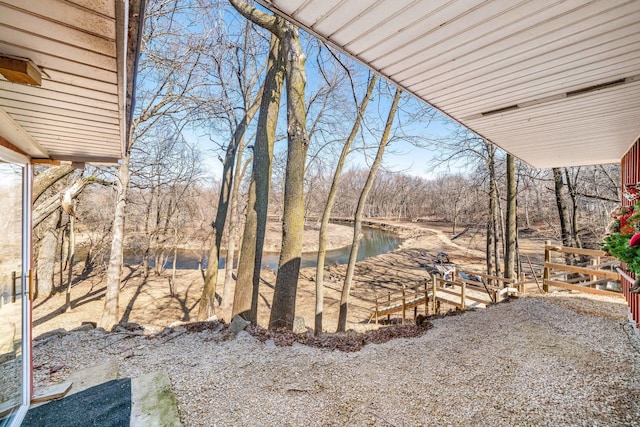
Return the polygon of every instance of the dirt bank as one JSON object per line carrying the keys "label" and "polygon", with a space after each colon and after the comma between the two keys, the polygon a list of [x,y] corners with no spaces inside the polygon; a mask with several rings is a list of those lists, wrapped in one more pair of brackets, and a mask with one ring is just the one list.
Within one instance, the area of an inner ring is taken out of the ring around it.
{"label": "dirt bank", "polygon": [[[350,295],[349,328],[361,330],[372,328],[366,322],[375,303],[376,295],[383,297],[389,292],[400,291],[403,285],[410,288],[423,282],[427,275],[427,268],[432,266],[437,252],[443,251],[448,253],[452,261],[468,268],[484,269],[484,255],[481,250],[484,241],[482,237],[470,232],[452,241],[453,233],[448,225],[436,222],[426,223],[376,222],[399,234],[404,240],[399,249],[358,262]],[[197,270],[178,270],[174,296],[169,295],[169,274],[161,276],[151,276],[145,281],[136,267],[126,267],[120,299],[120,307],[122,320],[160,328],[175,322],[195,320],[197,312],[197,303],[202,291],[202,277]],[[45,301],[36,299],[34,313],[35,335],[60,327],[69,329],[79,325],[84,321],[98,320],[104,304],[105,279],[101,276],[92,276],[72,287],[72,311],[61,314],[60,309],[64,304],[64,294],[59,294]],[[324,329],[329,332],[336,329],[340,297],[346,267],[342,265],[328,266],[325,276],[325,298]],[[296,315],[304,318],[306,326],[312,326],[315,312],[315,268],[306,268],[301,271],[297,299]],[[261,325],[266,326],[275,282],[275,272],[263,269],[259,308],[259,320]],[[331,225],[331,245],[340,246],[352,239],[349,226]],[[317,232],[305,232],[306,248],[312,248],[317,238]],[[279,233],[279,227],[270,226],[270,248],[277,247],[274,235]],[[218,309],[218,317],[230,321],[230,310]],[[542,257],[542,248],[533,241],[530,245],[533,252],[539,251]]]}
{"label": "dirt bank", "polygon": [[[327,250],[339,249],[347,246],[351,244],[353,237],[352,227],[343,225],[330,223],[327,228]],[[275,222],[269,222],[267,226],[264,247],[264,251],[276,253],[280,252],[282,237],[282,224]],[[303,239],[303,252],[317,252],[319,240],[319,224],[306,224]]]}

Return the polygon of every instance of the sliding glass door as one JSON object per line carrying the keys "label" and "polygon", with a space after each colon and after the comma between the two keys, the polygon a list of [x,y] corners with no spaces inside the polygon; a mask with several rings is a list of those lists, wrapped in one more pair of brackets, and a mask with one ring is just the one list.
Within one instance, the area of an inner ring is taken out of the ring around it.
{"label": "sliding glass door", "polygon": [[8,155],[0,151],[0,427],[19,425],[28,407],[30,396],[30,311],[28,297],[28,283],[30,263],[30,241],[31,237],[30,224],[30,197],[31,168],[26,161],[20,162],[22,156]]}

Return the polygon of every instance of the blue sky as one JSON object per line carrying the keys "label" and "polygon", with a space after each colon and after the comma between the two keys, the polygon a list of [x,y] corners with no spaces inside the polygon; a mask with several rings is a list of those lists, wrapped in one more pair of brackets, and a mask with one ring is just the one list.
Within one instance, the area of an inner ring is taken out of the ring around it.
{"label": "blue sky", "polygon": [[[425,143],[429,148],[421,148],[401,139],[394,139],[390,144],[385,154],[383,166],[386,170],[427,178],[432,178],[446,171],[441,169],[434,171],[432,161],[435,150],[433,143]],[[187,141],[199,145],[204,153],[204,163],[209,175],[219,178],[222,170],[222,165],[218,158],[219,151],[212,150],[213,144],[205,129],[185,130],[183,134]],[[436,113],[435,118],[428,123],[424,122],[416,122],[403,128],[405,133],[432,141],[448,134],[455,125],[443,115]],[[392,93],[385,97],[380,96],[369,104],[367,115],[379,117],[379,123],[375,124],[376,130],[382,130],[391,102]],[[307,96],[317,88],[320,77],[316,67],[315,50],[305,43],[303,47],[307,56]],[[405,113],[400,112],[396,121],[406,122],[408,116],[424,109],[425,105],[423,102],[411,97],[413,99],[402,103]],[[244,20],[232,11],[222,19],[228,26],[227,31],[234,32],[238,25],[244,25]],[[352,152],[348,159],[348,167],[367,167],[367,160],[362,152]],[[364,129],[360,138],[360,145],[364,139],[369,146],[376,146],[381,132],[369,133]],[[360,82],[369,72],[364,66],[357,64],[355,73],[359,74]],[[284,99],[281,104],[281,127],[284,122],[286,103]],[[277,144],[275,152],[282,152],[286,146],[286,141],[281,141]],[[211,135],[225,143],[229,135],[220,135]],[[371,159],[375,154],[375,150],[371,149],[366,155]],[[357,94],[360,100],[362,94]],[[350,126],[351,122],[344,125]],[[284,129],[279,133],[284,134]]]}

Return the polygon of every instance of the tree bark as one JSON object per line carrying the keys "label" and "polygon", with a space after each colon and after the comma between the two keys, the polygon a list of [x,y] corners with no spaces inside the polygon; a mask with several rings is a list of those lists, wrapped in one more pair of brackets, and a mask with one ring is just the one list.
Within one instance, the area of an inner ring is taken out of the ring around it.
{"label": "tree bark", "polygon": [[272,35],[270,43],[269,57],[261,102],[254,147],[254,154],[252,176],[249,189],[247,213],[241,248],[233,307],[231,316],[240,315],[253,323],[257,323],[257,308],[261,260],[266,228],[268,202],[272,165],[273,149],[284,76],[279,37]]}
{"label": "tree bark", "polygon": [[495,167],[495,147],[490,143],[486,142],[488,155],[487,160],[489,172],[489,207],[491,239],[492,248],[491,246],[492,254],[486,254],[489,256],[493,256],[493,265],[494,271],[487,274],[500,275],[500,253],[499,255],[498,222],[499,213],[498,210],[498,198],[496,178]]}
{"label": "tree bark", "polygon": [[556,204],[558,211],[561,230],[561,237],[563,245],[567,246],[571,246],[571,238],[569,214],[564,194],[564,185],[562,169],[558,168],[553,168],[554,183],[554,187],[556,200]]}
{"label": "tree bark", "polygon": [[219,195],[218,206],[215,219],[212,225],[213,229],[213,234],[208,259],[203,292],[200,302],[198,314],[199,320],[205,320],[215,314],[215,298],[218,275],[218,268],[220,257],[220,248],[228,214],[229,205],[233,196],[232,189],[234,185],[234,167],[238,150],[243,141],[248,126],[258,109],[260,101],[259,95],[249,108],[235,130],[232,140],[227,147],[223,164],[222,182]]}
{"label": "tree bark", "polygon": [[49,197],[37,205],[33,212],[33,219],[32,223],[34,228],[38,225],[54,211],[62,206],[62,199],[65,198],[71,200],[75,199],[83,190],[88,182],[87,179],[79,179],[70,186],[63,190]]}
{"label": "tree bark", "polygon": [[123,260],[125,217],[127,196],[129,187],[129,167],[130,153],[126,152],[118,173],[116,205],[112,230],[112,240],[109,263],[107,271],[107,279],[104,309],[99,324],[103,328],[108,331],[118,323],[119,307],[119,290],[121,279]]}
{"label": "tree bark", "polygon": [[285,64],[287,107],[288,148],[285,185],[282,236],[282,243],[270,319],[269,327],[286,327],[292,330],[295,313],[295,307],[299,272],[302,253],[302,244],[304,229],[304,182],[305,164],[309,142],[306,126],[305,88],[306,84],[305,57],[300,42],[298,28],[288,23],[284,23],[283,28],[282,47]]}
{"label": "tree bark", "polygon": [[70,295],[73,277],[73,269],[75,254],[75,247],[76,243],[75,234],[75,219],[74,215],[69,215],[68,232],[68,250],[67,257],[68,261],[67,264],[68,269],[67,276],[67,284],[65,304],[65,309],[68,313],[71,309],[71,295]]}
{"label": "tree bark", "polygon": [[[579,235],[579,225],[578,221],[580,208],[579,207],[578,194],[575,186],[571,179],[568,168],[564,168],[564,172],[566,179],[566,183],[572,205],[571,214],[571,228],[570,226],[571,239],[575,246],[575,247],[582,248],[582,244]],[[580,168],[578,167],[576,172],[575,181],[577,184],[580,173]]]}
{"label": "tree bark", "polygon": [[517,208],[516,204],[517,194],[516,173],[515,166],[515,158],[512,154],[507,154],[507,209],[506,228],[505,265],[504,269],[506,278],[515,278],[516,237],[517,233]]}
{"label": "tree bark", "polygon": [[323,283],[325,258],[326,256],[326,238],[329,221],[338,190],[341,176],[345,161],[351,146],[359,131],[364,113],[371,97],[377,81],[377,75],[373,74],[371,78],[365,95],[358,109],[357,116],[349,136],[346,140],[337,163],[326,204],[322,216],[319,232],[319,241],[316,272],[316,305],[314,331],[315,335],[322,333],[324,294]]}
{"label": "tree bark", "polygon": [[491,275],[494,271],[493,264],[492,247],[493,249],[493,238],[494,236],[492,224],[493,224],[492,218],[487,219],[486,236],[486,260],[487,274]]}
{"label": "tree bark", "polygon": [[38,297],[42,297],[47,298],[52,295],[54,288],[54,277],[56,253],[58,241],[58,227],[61,216],[61,209],[56,209],[50,216],[48,221],[46,230],[43,237],[40,242],[40,247],[38,251],[37,262],[37,287]]}
{"label": "tree bark", "polygon": [[354,224],[354,235],[349,258],[346,275],[341,294],[340,308],[337,331],[342,332],[346,331],[346,327],[348,312],[348,302],[351,285],[354,273],[358,250],[359,243],[361,238],[362,216],[368,195],[372,187],[386,147],[389,141],[391,130],[397,109],[398,104],[402,94],[401,90],[397,89],[390,109],[385,127],[377,153],[358,201]]}
{"label": "tree bark", "polygon": [[[250,159],[248,159],[240,170],[239,163],[236,169],[236,176],[234,180],[231,211],[229,216],[228,239],[228,244],[226,261],[225,266],[225,276],[221,306],[226,307],[230,306],[232,302],[231,295],[231,290],[233,279],[233,273],[235,260],[236,240],[238,238],[240,225],[239,216],[239,185],[245,175]],[[238,164],[242,159],[242,152],[238,152]]]}
{"label": "tree bark", "polygon": [[71,165],[62,165],[60,166],[52,167],[34,177],[33,192],[33,202],[34,206],[43,193],[54,184],[74,171],[74,167]]}

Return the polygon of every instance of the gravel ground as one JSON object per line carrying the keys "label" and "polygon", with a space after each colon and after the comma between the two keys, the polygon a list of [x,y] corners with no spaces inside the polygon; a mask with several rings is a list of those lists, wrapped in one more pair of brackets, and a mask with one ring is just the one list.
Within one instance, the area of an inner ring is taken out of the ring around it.
{"label": "gravel ground", "polygon": [[567,293],[541,297],[522,298],[465,314],[432,320],[433,327],[420,337],[396,339],[382,344],[368,344],[361,351],[347,352],[324,350],[295,343],[290,347],[277,347],[272,339],[263,344],[245,331],[232,338],[224,329],[187,332],[182,327],[154,337],[92,332],[76,332],[37,342],[34,349],[36,384],[41,385],[63,381],[71,371],[91,366],[108,359],[117,359],[121,376],[136,377],[151,371],[165,370],[169,373],[178,401],[181,418],[186,426],[360,426],[479,425],[502,426],[528,425],[623,426],[640,425],[640,343],[627,326],[626,307],[620,300],[596,300]]}

